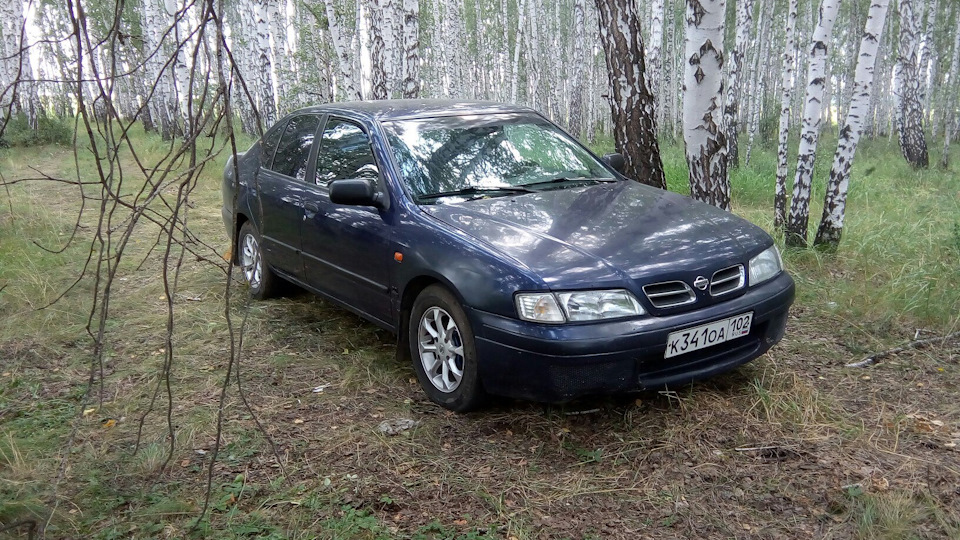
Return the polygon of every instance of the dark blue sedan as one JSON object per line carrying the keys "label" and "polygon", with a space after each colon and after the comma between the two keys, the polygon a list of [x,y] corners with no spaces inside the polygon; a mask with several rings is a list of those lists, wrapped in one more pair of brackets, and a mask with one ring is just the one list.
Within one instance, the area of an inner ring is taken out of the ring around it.
{"label": "dark blue sedan", "polygon": [[236,241],[235,257],[255,299],[271,296],[280,279],[293,282],[397,334],[400,351],[409,351],[420,384],[433,401],[456,412],[474,408],[489,394],[557,402],[591,394],[627,392],[683,384],[722,372],[758,357],[781,339],[795,287],[769,234],[739,217],[683,196],[643,185],[618,175],[623,158],[615,154],[600,159],[544,117],[527,108],[492,103],[439,101],[380,101],[324,105],[296,111],[276,123],[255,145],[226,165],[223,186],[223,218],[229,235]]}

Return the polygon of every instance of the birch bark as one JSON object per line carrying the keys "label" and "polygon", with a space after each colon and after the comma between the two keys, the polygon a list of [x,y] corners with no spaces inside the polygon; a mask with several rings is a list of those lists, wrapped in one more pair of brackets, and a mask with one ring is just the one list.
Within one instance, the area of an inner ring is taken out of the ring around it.
{"label": "birch bark", "polygon": [[895,93],[898,102],[897,113],[897,128],[899,145],[906,160],[916,168],[927,168],[929,159],[923,127],[922,93],[918,60],[920,56],[917,28],[918,24],[914,0],[899,0],[900,26],[900,39],[895,77],[897,82]]}
{"label": "birch bark", "polygon": [[574,21],[573,34],[573,57],[574,69],[572,75],[570,98],[570,114],[569,127],[571,134],[578,138],[582,137],[584,133],[583,119],[584,103],[584,92],[583,88],[584,78],[583,68],[586,64],[585,45],[584,41],[586,0],[575,0],[573,8]]}
{"label": "birch bark", "polygon": [[9,114],[23,113],[30,128],[35,130],[37,126],[37,115],[40,109],[34,81],[35,77],[30,56],[30,47],[26,30],[26,19],[22,0],[4,0],[0,6],[0,34],[2,34],[2,46],[0,52],[3,69],[0,78],[0,134],[4,132]]}
{"label": "birch bark", "polygon": [[790,246],[806,246],[812,177],[822,118],[821,114],[824,91],[824,73],[830,38],[839,7],[839,0],[822,0],[819,10],[819,19],[813,34],[812,42],[809,49],[808,62],[807,87],[804,102],[803,117],[797,167],[793,189],[789,217],[786,228],[786,243]]}
{"label": "birch bark", "polygon": [[540,46],[539,31],[541,26],[537,16],[541,10],[537,9],[533,2],[528,0],[526,4],[529,33],[527,60],[526,66],[527,78],[527,100],[529,105],[534,108],[538,108],[541,86],[540,82],[541,76]]}
{"label": "birch bark", "polygon": [[349,39],[345,34],[341,21],[337,14],[336,0],[325,0],[324,5],[332,41],[340,69],[341,82],[339,86],[343,89],[347,100],[363,100],[361,89],[354,75],[354,68],[353,47]]}
{"label": "birch bark", "polygon": [[384,34],[390,30],[383,20],[384,14],[390,11],[390,0],[367,0],[367,8],[370,18],[371,51],[370,56],[371,62],[370,66],[372,83],[372,97],[375,101],[389,98],[388,87],[388,58],[389,54],[386,48]]}
{"label": "birch bark", "polygon": [[[647,49],[648,69],[648,76],[651,92],[654,97],[654,105],[656,110],[662,106],[660,97],[662,93],[662,79],[663,65],[662,58],[664,31],[665,0],[653,0],[649,3],[651,12],[650,21],[650,43]],[[753,0],[744,0],[748,2]]]}
{"label": "birch bark", "polygon": [[684,53],[685,62],[683,90],[683,129],[691,195],[694,199],[705,202],[726,210],[730,210],[730,188],[727,173],[727,151],[722,109],[724,49],[723,45],[725,0],[686,0],[686,31]]}
{"label": "birch bark", "polygon": [[[772,25],[769,17],[765,17],[758,22],[757,31],[759,38],[759,52],[751,72],[753,95],[749,111],[750,115],[748,125],[748,141],[744,162],[749,165],[756,134],[759,128],[760,119],[763,108],[766,89],[766,81],[764,75],[766,62],[761,63],[760,59],[767,59],[769,52],[769,45],[772,40],[769,34]],[[761,13],[763,13],[769,2],[761,0]]]}
{"label": "birch bark", "polygon": [[774,205],[774,219],[775,229],[781,230],[786,222],[786,182],[788,171],[788,144],[792,96],[794,87],[795,45],[795,33],[797,21],[798,0],[789,0],[786,29],[786,38],[783,56],[783,61],[780,116],[778,134],[778,153]]}
{"label": "birch bark", "polygon": [[814,245],[823,245],[836,248],[840,241],[844,222],[846,198],[850,179],[850,173],[866,115],[868,115],[880,35],[883,29],[890,0],[872,0],[859,50],[850,108],[845,117],[845,124],[840,132],[838,145],[827,186],[822,217],[814,241]]}
{"label": "birch bark", "polygon": [[738,133],[739,129],[739,109],[741,90],[741,74],[748,37],[753,25],[753,0],[737,0],[736,11],[736,31],[735,46],[730,55],[730,59],[726,97],[724,109],[724,123],[726,127],[727,159],[728,167],[739,167]]}
{"label": "birch bark", "polygon": [[943,93],[944,117],[944,141],[940,164],[943,169],[947,169],[949,164],[949,153],[952,135],[957,125],[956,107],[959,105],[956,92],[958,85],[958,79],[960,66],[960,8],[956,15],[956,21],[953,27],[955,34],[952,57],[948,74]]}
{"label": "birch bark", "polygon": [[525,5],[528,0],[519,0],[518,5],[518,11],[516,37],[514,44],[510,91],[510,99],[511,103],[517,103],[518,97],[519,70],[520,58],[526,14],[526,9]]}
{"label": "birch bark", "polygon": [[403,93],[404,98],[415,98],[419,96],[420,88],[419,43],[419,0],[403,0],[403,18],[404,22],[403,29],[404,68]]}
{"label": "birch bark", "polygon": [[624,156],[626,163],[623,175],[646,184],[661,188],[666,188],[664,172],[656,136],[656,125],[654,100],[645,76],[644,48],[635,3],[631,0],[596,0],[600,38],[604,50],[611,93],[609,100],[616,150]]}

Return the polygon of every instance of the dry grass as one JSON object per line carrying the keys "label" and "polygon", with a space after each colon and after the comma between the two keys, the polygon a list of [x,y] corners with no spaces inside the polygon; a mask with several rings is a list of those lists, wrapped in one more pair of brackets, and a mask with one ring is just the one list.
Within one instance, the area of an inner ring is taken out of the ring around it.
{"label": "dry grass", "polygon": [[[560,407],[502,400],[473,415],[453,415],[430,404],[417,387],[411,368],[396,361],[392,336],[303,292],[235,308],[237,316],[248,312],[241,362],[242,383],[253,409],[245,408],[234,385],[225,402],[222,452],[214,468],[212,512],[195,537],[411,538],[928,538],[959,537],[960,407],[957,401],[960,349],[956,343],[905,353],[868,370],[844,368],[845,363],[909,337],[907,325],[940,312],[929,308],[903,317],[889,311],[858,319],[871,300],[856,300],[851,273],[863,262],[851,255],[790,254],[802,292],[782,344],[763,358],[732,373],[671,392],[585,400]],[[186,260],[176,303],[172,417],[176,435],[170,466],[159,475],[169,444],[164,393],[146,419],[139,449],[134,453],[139,423],[159,380],[165,345],[159,253],[146,254],[157,230],[144,226],[119,274],[105,370],[103,405],[79,421],[51,537],[184,537],[199,510],[214,439],[219,392],[228,360],[222,271],[204,262]],[[91,352],[82,331],[91,290],[86,282],[50,310],[33,310],[56,297],[76,271],[82,244],[57,257],[38,249],[31,241],[58,242],[71,223],[72,193],[30,184],[13,190],[14,215],[0,205],[0,310],[0,523],[25,515],[45,515],[53,505],[48,485],[57,472],[60,450],[78,412]],[[196,234],[226,250],[219,217],[216,173],[203,177],[191,219]],[[398,417],[419,420],[419,426],[395,437],[378,433],[378,423]],[[255,424],[254,413],[278,445],[279,464]],[[899,279],[916,279],[917,261],[902,259]],[[830,286],[841,290],[841,306],[827,306]],[[14,176],[22,165],[6,154],[3,158]],[[904,256],[890,247],[876,256]],[[52,163],[70,153],[53,151]]]}

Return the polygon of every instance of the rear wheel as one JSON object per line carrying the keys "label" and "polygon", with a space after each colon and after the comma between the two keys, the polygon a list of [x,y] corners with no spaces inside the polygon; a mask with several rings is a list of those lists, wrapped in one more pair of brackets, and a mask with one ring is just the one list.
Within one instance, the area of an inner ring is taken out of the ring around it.
{"label": "rear wheel", "polygon": [[485,396],[478,374],[477,359],[473,334],[465,313],[454,296],[446,289],[438,285],[431,285],[422,291],[414,303],[409,323],[409,341],[413,366],[421,386],[432,401],[450,410],[464,412],[475,408],[481,404]]}
{"label": "rear wheel", "polygon": [[252,222],[248,221],[241,227],[238,240],[238,261],[245,280],[249,284],[251,297],[258,299],[265,299],[271,297],[275,293],[277,278],[263,259],[262,246],[259,234]]}

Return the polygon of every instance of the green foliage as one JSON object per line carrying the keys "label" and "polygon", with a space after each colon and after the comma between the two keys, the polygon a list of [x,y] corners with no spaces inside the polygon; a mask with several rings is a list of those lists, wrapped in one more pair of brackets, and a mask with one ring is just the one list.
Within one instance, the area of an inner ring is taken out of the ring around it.
{"label": "green foliage", "polygon": [[72,119],[59,118],[42,114],[38,118],[38,125],[36,130],[31,129],[24,114],[18,114],[11,119],[7,125],[3,137],[0,141],[0,148],[7,147],[16,147],[35,146],[51,144],[67,146],[72,145],[74,131]]}

